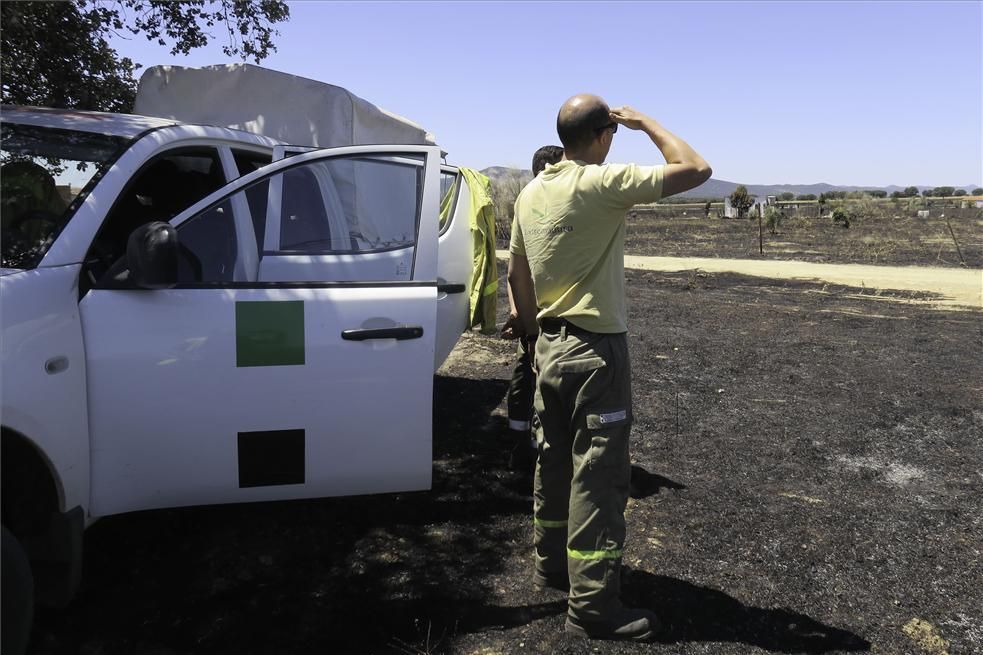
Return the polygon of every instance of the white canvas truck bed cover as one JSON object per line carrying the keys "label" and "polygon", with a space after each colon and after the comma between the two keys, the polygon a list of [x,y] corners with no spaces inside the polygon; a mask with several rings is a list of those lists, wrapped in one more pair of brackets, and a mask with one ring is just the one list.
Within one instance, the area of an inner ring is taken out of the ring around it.
{"label": "white canvas truck bed cover", "polygon": [[241,63],[194,68],[171,66],[149,67],[141,77],[133,113],[191,123],[231,127],[271,137],[291,145],[321,147],[380,144],[409,144],[434,145],[434,138],[425,129],[409,120],[380,108],[341,87],[253,65]]}

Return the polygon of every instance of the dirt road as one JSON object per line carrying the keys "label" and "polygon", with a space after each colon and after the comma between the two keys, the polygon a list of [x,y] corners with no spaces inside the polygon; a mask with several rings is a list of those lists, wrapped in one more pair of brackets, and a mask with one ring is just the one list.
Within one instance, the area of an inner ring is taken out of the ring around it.
{"label": "dirt road", "polygon": [[[791,261],[681,257],[665,257],[625,255],[625,268],[670,272],[697,270],[710,273],[729,272],[773,279],[819,280],[827,283],[867,289],[870,297],[898,301],[897,297],[879,295],[885,291],[912,291],[927,294],[925,298],[917,299],[905,298],[903,302],[913,302],[948,309],[983,309],[983,272],[979,269],[961,269],[936,267],[882,266],[851,264],[831,264]],[[497,257],[507,259],[507,251],[500,250]]]}

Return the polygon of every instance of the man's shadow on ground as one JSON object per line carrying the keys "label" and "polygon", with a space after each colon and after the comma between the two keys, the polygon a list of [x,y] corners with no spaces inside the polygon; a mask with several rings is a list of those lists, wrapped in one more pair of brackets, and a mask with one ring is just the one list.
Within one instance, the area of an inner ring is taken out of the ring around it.
{"label": "man's shadow on ground", "polygon": [[[623,574],[622,598],[627,606],[649,609],[655,612],[663,626],[653,637],[654,642],[666,644],[709,642],[729,642],[746,644],[772,652],[817,654],[833,652],[870,651],[870,641],[850,631],[823,624],[803,614],[786,609],[766,609],[749,606],[721,591],[696,585],[679,579],[656,575],[624,567]],[[439,602],[427,604],[431,615],[441,617],[446,625],[453,625],[464,632],[516,628],[547,617],[566,614],[566,599],[555,600],[516,607],[488,605],[478,600],[454,600],[441,609]],[[406,616],[416,616],[411,610]]]}
{"label": "man's shadow on ground", "polygon": [[663,629],[655,635],[655,640],[662,643],[701,642],[729,642],[744,643],[773,652],[793,653],[823,653],[833,651],[868,651],[871,645],[867,640],[851,632],[823,624],[803,614],[786,609],[764,609],[745,605],[722,591],[696,585],[674,578],[624,568],[623,599],[628,606],[641,607],[654,611],[663,624]]}
{"label": "man's shadow on ground", "polygon": [[[663,630],[655,635],[655,640],[662,643],[701,642],[715,641],[744,643],[775,652],[825,653],[831,651],[866,651],[871,647],[868,641],[850,632],[822,624],[805,615],[785,609],[765,609],[747,606],[722,591],[696,585],[674,578],[624,568],[624,599],[627,605],[649,609],[655,612],[663,624]],[[639,465],[631,465],[630,498],[643,499],[659,493],[663,489],[685,489],[686,485],[647,471]]]}
{"label": "man's shadow on ground", "polygon": [[638,465],[631,465],[631,473],[629,491],[629,496],[633,499],[643,499],[657,494],[663,489],[685,489],[686,485],[674,481],[670,479],[657,474],[648,472],[647,470]]}

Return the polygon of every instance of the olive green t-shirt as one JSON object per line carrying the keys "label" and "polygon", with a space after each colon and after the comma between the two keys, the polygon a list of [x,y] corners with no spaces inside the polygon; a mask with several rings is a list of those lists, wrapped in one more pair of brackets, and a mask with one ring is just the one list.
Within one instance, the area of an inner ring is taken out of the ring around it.
{"label": "olive green t-shirt", "polygon": [[564,160],[548,167],[523,189],[516,200],[510,252],[527,258],[532,275],[539,312],[537,318],[561,317],[583,329],[601,333],[621,333],[627,331],[627,315],[624,290],[624,229],[627,210],[636,204],[655,202],[663,196],[663,166],[645,166],[613,164],[589,165],[579,161]]}

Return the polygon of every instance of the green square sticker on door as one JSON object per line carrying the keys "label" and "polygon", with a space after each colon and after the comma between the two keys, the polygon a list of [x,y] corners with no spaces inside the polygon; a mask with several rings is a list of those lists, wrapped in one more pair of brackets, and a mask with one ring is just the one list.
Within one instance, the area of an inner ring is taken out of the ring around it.
{"label": "green square sticker on door", "polygon": [[237,367],[305,365],[304,301],[241,301],[235,303],[236,319],[236,345]]}

